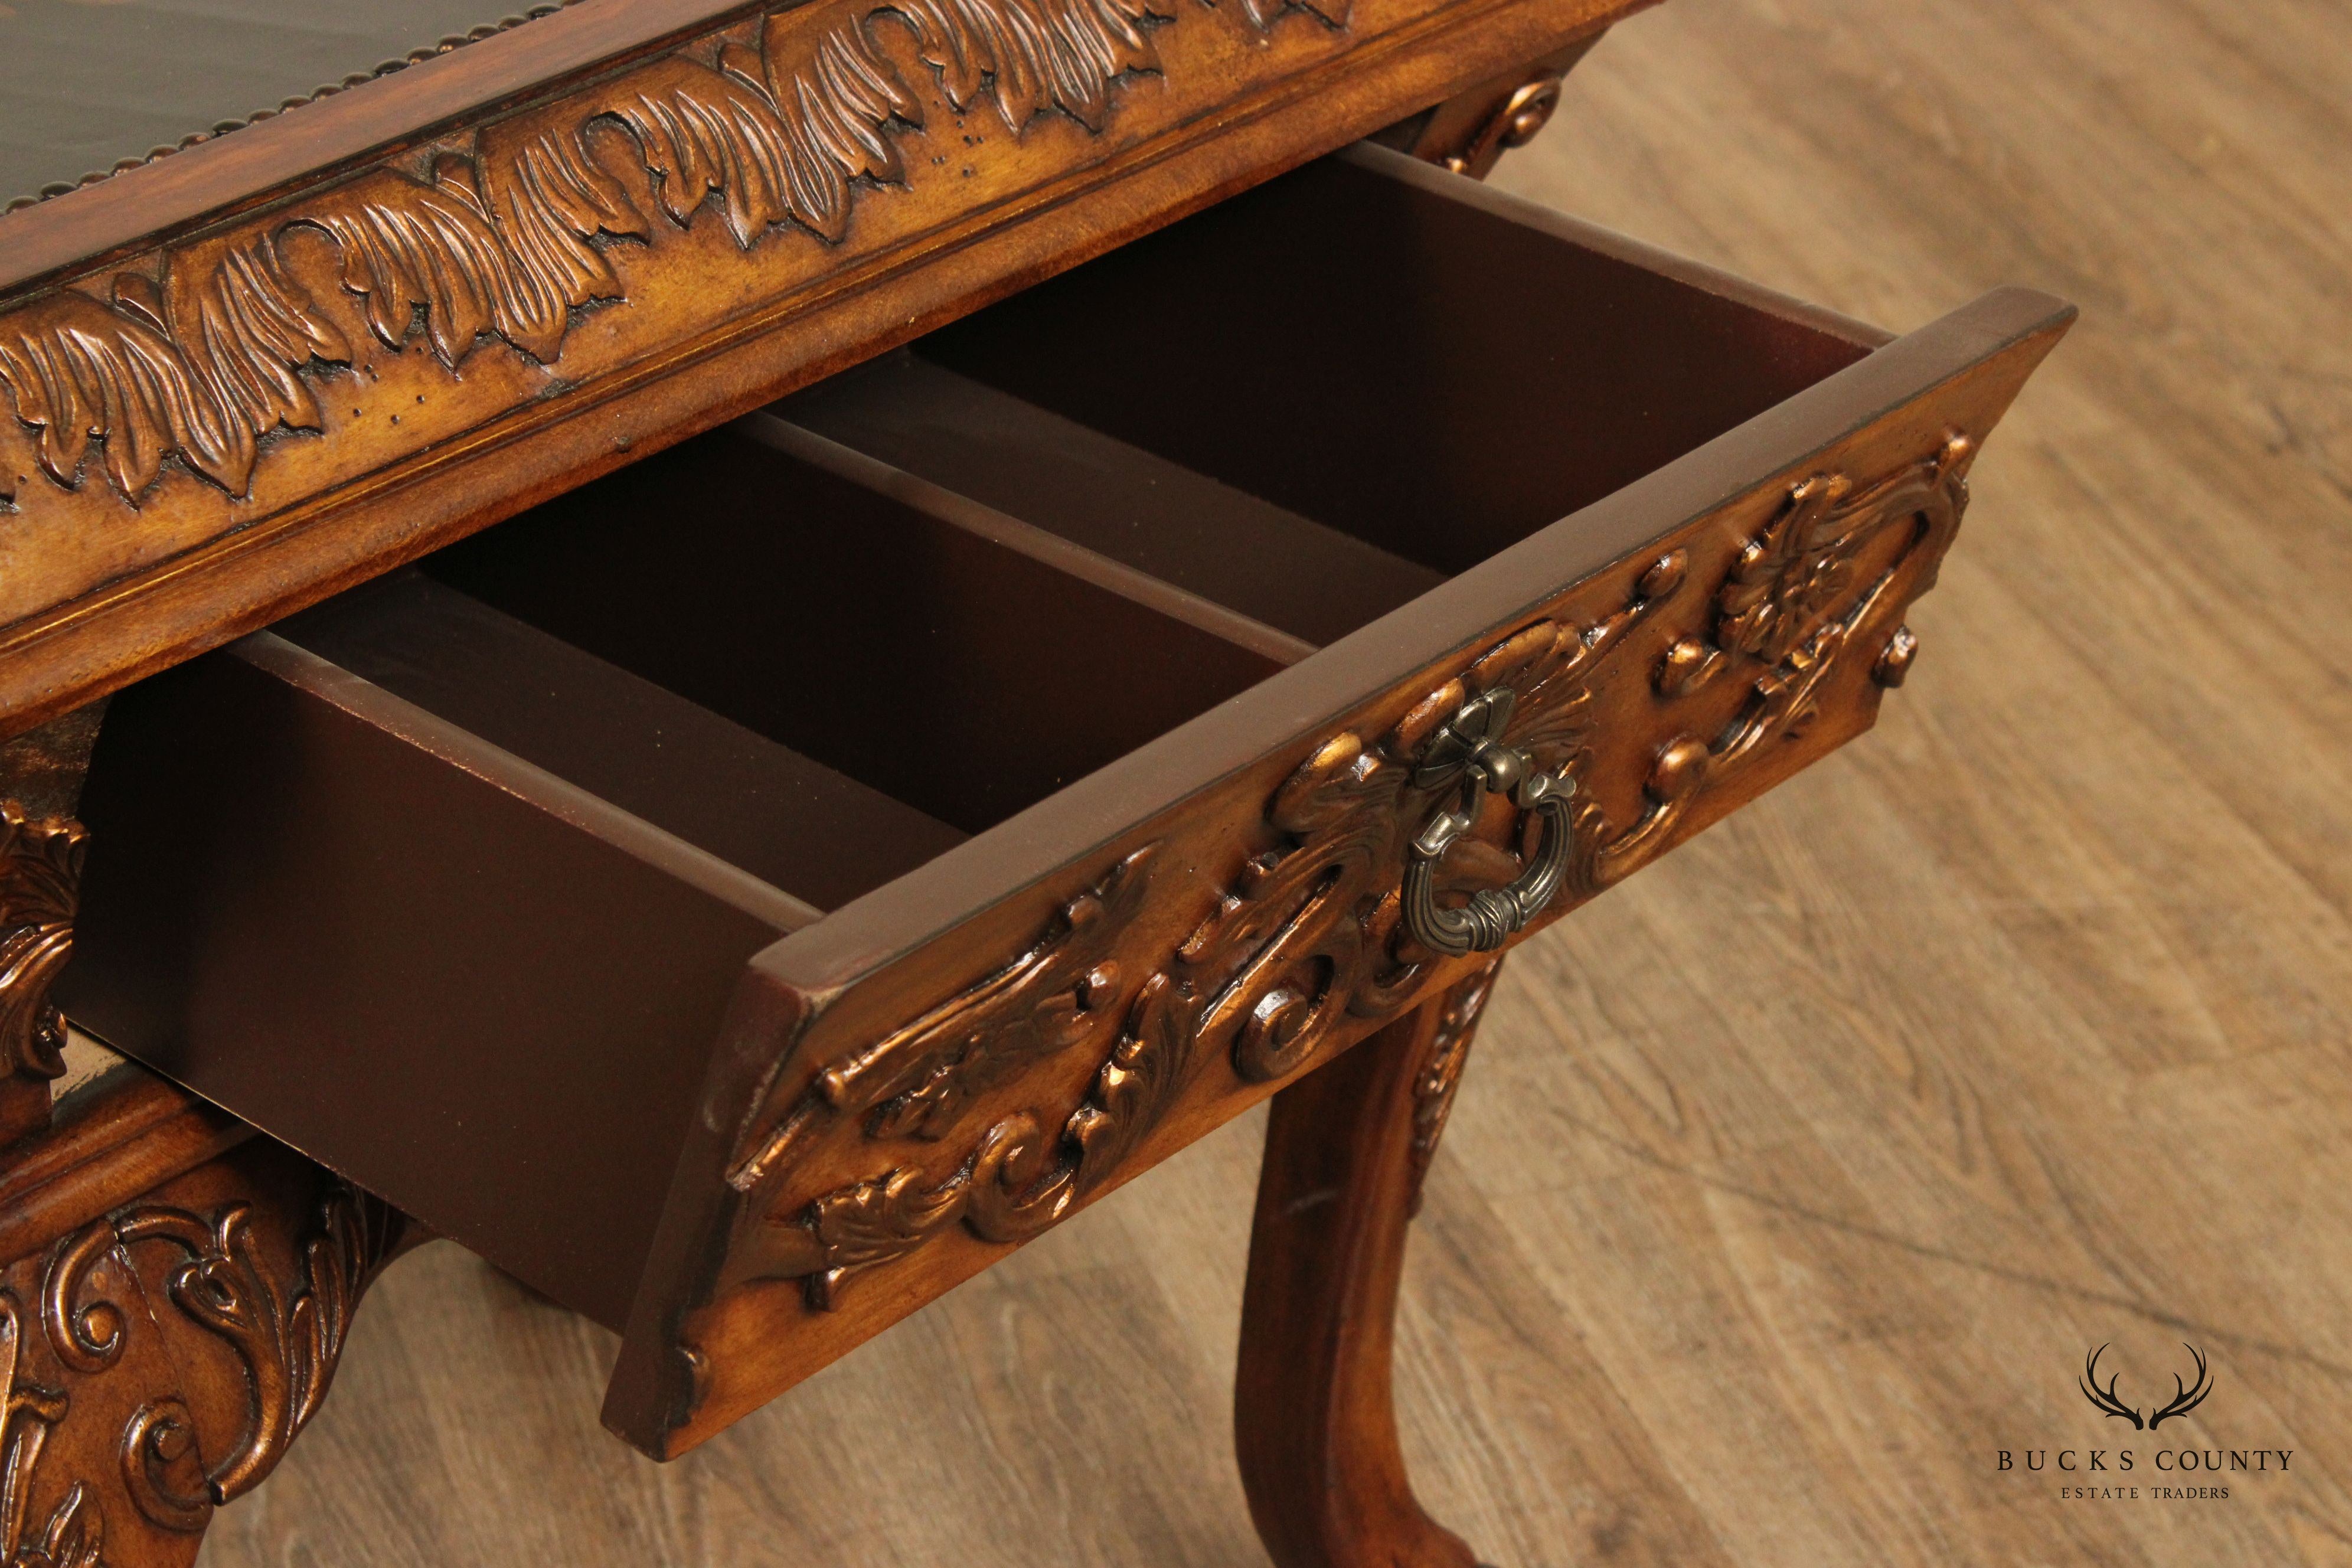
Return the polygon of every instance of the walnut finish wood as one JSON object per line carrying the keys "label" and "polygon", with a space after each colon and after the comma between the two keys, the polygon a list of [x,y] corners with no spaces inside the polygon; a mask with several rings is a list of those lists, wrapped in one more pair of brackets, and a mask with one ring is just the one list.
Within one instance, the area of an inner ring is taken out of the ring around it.
{"label": "walnut finish wood", "polygon": [[1234,1397],[1235,1445],[1253,1517],[1276,1568],[1475,1568],[1471,1549],[1422,1510],[1408,1480],[1391,1396],[1392,1330],[1408,1226],[1496,966],[1489,963],[1276,1094],[1272,1101],[1251,1242]]}
{"label": "walnut finish wood", "polygon": [[[1976,449],[2072,313],[2047,297],[2009,290],[1901,340],[1505,199],[1393,155],[1367,151],[1314,169],[926,341],[920,352],[964,376],[1451,578],[1295,663],[1222,642],[1213,619],[955,508],[909,503],[841,466],[765,485],[791,453],[736,431],[660,458],[426,563],[426,573],[557,639],[974,836],[829,914],[283,639],[260,637],[123,697],[110,721],[85,813],[102,837],[72,991],[105,1032],[625,1334],[606,1418],[655,1454],[688,1447],[1469,972],[1414,944],[1400,924],[1403,867],[1443,786],[1415,775],[1428,741],[1467,698],[1514,693],[1508,741],[1574,789],[1564,912],[1867,726],[1910,658],[1902,616],[1951,542]],[[1533,847],[1502,799],[1440,869],[1447,899],[1511,882]],[[813,494],[858,518],[756,572],[787,536],[760,510]],[[1240,364],[1290,398],[1280,421],[1214,417]],[[714,933],[659,912],[692,892],[769,924]],[[1395,245],[1413,265],[1324,272],[1269,262]],[[887,594],[852,593],[902,539],[924,565]],[[699,482],[694,523],[655,535],[639,521]],[[1151,299],[1160,331],[1139,339],[1121,308]],[[1411,323],[1402,340],[1368,343],[1364,320]],[[1422,405],[1381,391],[1409,370]]]}
{"label": "walnut finish wood", "polygon": [[[2352,356],[2339,213],[2352,204],[2345,15],[2285,5],[2124,4],[2050,7],[1706,0],[1628,26],[1570,79],[1569,107],[1503,175],[1559,205],[1903,322],[1987,281],[2021,275],[2087,293],[2130,279],[2140,309],[2088,310],[1974,469],[1969,528],[1916,627],[1924,657],[1874,734],[1513,954],[1411,1247],[1396,1381],[1415,1484],[1432,1510],[1497,1563],[2231,1566],[2329,1563],[2342,1539],[2350,1253],[2317,1242],[2344,1231],[2346,1059],[2328,1016],[2352,990],[2343,907],[2347,658],[2344,384]],[[452,1247],[387,1276],[328,1409],[257,1506],[225,1511],[210,1540],[218,1568],[285,1563],[331,1518],[397,1560],[796,1565],[815,1552],[843,1568],[1259,1562],[1244,1500],[1223,1461],[1233,1338],[1262,1128],[1244,1118],[671,1468],[638,1465],[580,1415],[602,1385],[601,1334],[540,1309]],[[1987,1456],[2030,1423],[2095,1442],[2099,1419],[2072,1386],[2085,1348],[2105,1340],[2167,1392],[2182,1336],[2205,1346],[2221,1380],[2202,1440],[2295,1446],[2294,1472],[2209,1506],[2105,1510],[1988,1491]]]}
{"label": "walnut finish wood", "polygon": [[271,1471],[326,1394],[359,1295],[400,1241],[398,1217],[290,1151],[262,1139],[133,1067],[110,1072],[65,1110],[58,1129],[10,1151],[0,1305],[0,1562],[9,1568],[183,1568],[193,1562],[215,1508],[248,1491]]}
{"label": "walnut finish wood", "polygon": [[[621,40],[556,16],[459,52],[418,92],[422,103],[504,61],[514,72],[469,115],[404,131],[384,149],[272,193],[275,205],[21,293],[0,307],[0,364],[19,419],[0,428],[0,489],[11,494],[17,549],[0,606],[0,715],[21,727],[245,631],[1150,229],[1615,19],[1634,0],[1366,0],[1318,9],[1165,1],[1039,9],[1035,0],[835,1],[705,14],[691,36]],[[253,198],[233,172],[259,129],[225,139],[217,195],[226,211]],[[68,197],[0,218],[0,235],[64,226]],[[579,42],[594,36],[620,48],[625,70],[586,76]],[[408,72],[352,93],[391,102]]]}
{"label": "walnut finish wood", "polygon": [[236,1147],[254,1135],[254,1129],[149,1072],[126,1067],[60,1097],[48,1129],[9,1148],[0,1166],[0,1258],[17,1259],[30,1256],[140,1194]]}

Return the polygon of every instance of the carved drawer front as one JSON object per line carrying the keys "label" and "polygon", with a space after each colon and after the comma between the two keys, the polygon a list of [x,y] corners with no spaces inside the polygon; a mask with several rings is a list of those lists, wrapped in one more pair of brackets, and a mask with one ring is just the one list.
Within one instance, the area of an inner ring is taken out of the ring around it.
{"label": "carved drawer front", "polygon": [[606,1420],[654,1454],[692,1445],[1455,977],[1867,726],[1914,654],[1902,617],[1953,537],[1977,447],[2072,314],[2047,296],[2005,289],[1899,340],[1375,150],[1360,149],[1261,188],[123,694],[110,711],[83,807],[91,844],[67,1006],[80,1022],[625,1336]]}

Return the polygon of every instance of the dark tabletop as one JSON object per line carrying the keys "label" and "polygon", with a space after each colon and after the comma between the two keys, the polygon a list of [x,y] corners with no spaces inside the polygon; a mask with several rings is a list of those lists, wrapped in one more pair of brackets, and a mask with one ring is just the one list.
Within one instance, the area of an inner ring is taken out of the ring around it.
{"label": "dark tabletop", "polygon": [[299,97],[451,37],[530,9],[533,0],[0,0],[0,205],[83,176]]}

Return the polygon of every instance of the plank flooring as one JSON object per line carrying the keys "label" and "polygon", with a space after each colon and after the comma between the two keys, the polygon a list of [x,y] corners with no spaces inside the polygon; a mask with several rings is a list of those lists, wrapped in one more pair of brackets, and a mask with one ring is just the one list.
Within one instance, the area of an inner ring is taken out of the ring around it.
{"label": "plank flooring", "polygon": [[[1974,510],[1939,589],[1914,617],[1924,656],[1876,732],[1523,950],[1490,1012],[1419,1225],[1402,1321],[1399,1389],[1423,1498],[1497,1564],[2334,1564],[2352,1555],[2352,12],[2339,0],[1675,0],[1619,29],[1579,71],[1546,138],[1505,163],[1498,184],[1891,327],[1913,327],[2000,282],[2028,282],[2078,300],[2084,314],[1979,464]],[[286,1565],[1200,1565],[1262,1563],[1232,1469],[1226,1402],[1257,1142],[1257,1117],[1230,1128],[670,1468],[638,1460],[595,1425],[611,1343],[444,1245],[404,1263],[368,1301],[327,1410],[271,1482],[215,1523],[205,1568]],[[2106,1341],[2127,1393],[2146,1401],[2201,1346],[2217,1383],[2205,1405],[2153,1435],[2100,1419],[2074,1387],[2084,1352]],[[2055,1474],[1998,1471],[1998,1450],[2137,1447],[2139,1500],[2062,1500]],[[2287,1474],[2225,1475],[2227,1500],[2152,1498],[2154,1449],[2293,1449]]]}

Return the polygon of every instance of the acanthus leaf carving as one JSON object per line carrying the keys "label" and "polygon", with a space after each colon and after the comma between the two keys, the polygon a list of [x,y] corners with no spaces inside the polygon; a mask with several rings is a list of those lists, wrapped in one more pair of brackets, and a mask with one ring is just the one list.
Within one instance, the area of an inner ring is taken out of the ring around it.
{"label": "acanthus leaf carving", "polygon": [[808,225],[826,238],[838,240],[845,227],[851,182],[861,177],[883,184],[904,184],[908,173],[895,139],[887,132],[893,123],[919,129],[925,122],[921,101],[870,39],[867,24],[843,23],[810,38],[788,24],[789,12],[770,16],[763,29],[760,79],[804,145],[804,182],[824,182],[823,202],[812,195],[809,205],[839,209],[840,221],[828,226]]}
{"label": "acanthus leaf carving", "polygon": [[[815,1080],[747,1133],[730,1181],[745,1197],[752,1234],[729,1256],[734,1280],[803,1279],[812,1307],[830,1308],[849,1274],[910,1255],[960,1225],[985,1241],[1022,1241],[1057,1221],[1115,1177],[1195,1079],[1222,1056],[1240,1081],[1279,1079],[1309,1064],[1348,1018],[1373,1024],[1413,1005],[1438,965],[1401,927],[1396,911],[1408,848],[1436,787],[1414,784],[1416,760],[1465,699],[1504,688],[1515,694],[1502,739],[1559,777],[1578,801],[1562,905],[1600,892],[1664,849],[1687,812],[1709,793],[1731,787],[1773,740],[1801,735],[1832,672],[1862,660],[1879,687],[1889,658],[1907,663],[1908,633],[1888,623],[1941,556],[1965,505],[1969,440],[1955,433],[1932,456],[1865,487],[1833,475],[1803,479],[1734,559],[1699,609],[1708,634],[1706,685],[1737,671],[1746,692],[1706,735],[1668,731],[1631,821],[1617,824],[1584,784],[1595,767],[1596,682],[1620,660],[1633,631],[1684,598],[1690,560],[1681,549],[1656,559],[1618,609],[1588,623],[1543,618],[1492,646],[1373,740],[1351,728],[1318,743],[1265,803],[1276,847],[1244,858],[1199,923],[1137,989],[1081,1102],[1060,1117],[1025,1109],[998,1117],[943,1178],[910,1163],[803,1201],[788,1196],[795,1153],[831,1123],[821,1086],[838,1074],[858,1075],[901,1039],[952,1040],[955,1071],[997,1084],[1034,1060],[1035,973],[1066,985],[1082,964],[1117,961],[1121,922],[1062,921],[1024,954],[877,1047],[817,1068]],[[1459,984],[1417,1094],[1412,1192],[1434,1151],[1486,983],[1484,968]],[[1521,868],[1511,853],[1486,844],[1454,868],[1446,895],[1458,898]],[[1687,637],[1664,651],[1654,685],[1668,712],[1693,694],[1665,679]],[[866,1138],[904,1137],[910,1123],[867,1122]],[[951,1116],[922,1131],[936,1139],[955,1123]]]}
{"label": "acanthus leaf carving", "polygon": [[[159,1247],[178,1257],[164,1274],[167,1300],[189,1323],[229,1345],[245,1379],[245,1429],[222,1454],[199,1456],[194,1417],[179,1391],[159,1389],[138,1404],[117,1445],[123,1490],[149,1523],[166,1531],[194,1535],[205,1528],[214,1508],[248,1491],[271,1470],[324,1397],[362,1286],[398,1237],[397,1217],[375,1200],[333,1182],[320,1204],[313,1226],[291,1249],[262,1244],[253,1204],[235,1200],[204,1215],[167,1203],[142,1204],[86,1226],[53,1249],[41,1281],[41,1317],[50,1349],[66,1370],[87,1376],[107,1376],[121,1365],[132,1335],[156,1332],[151,1319],[106,1296],[92,1281],[100,1264]],[[67,1407],[62,1395],[52,1422],[63,1420]],[[20,1568],[14,1560],[0,1555],[0,1568]]]}
{"label": "acanthus leaf carving", "polygon": [[527,273],[572,309],[623,297],[621,281],[596,240],[604,237],[649,240],[652,233],[644,216],[619,180],[600,164],[588,141],[593,119],[574,125],[569,103],[493,122],[476,133],[476,156],[481,192],[494,224]]}
{"label": "acanthus leaf carving", "polygon": [[969,109],[985,89],[1007,128],[1018,134],[1040,113],[1056,107],[1097,132],[1107,123],[1112,83],[1124,73],[1159,70],[1160,58],[1145,30],[1147,22],[1173,20],[1173,10],[1154,8],[1150,0],[893,0],[888,9],[911,22],[921,43],[924,60],[938,72],[944,95],[960,111]]}
{"label": "acanthus leaf carving", "polygon": [[420,310],[428,341],[443,365],[454,368],[484,333],[494,332],[541,362],[556,356],[568,319],[563,301],[528,275],[499,239],[470,180],[470,163],[445,163],[429,184],[394,170],[378,170],[334,188],[304,206],[284,227],[309,226],[330,235],[341,252],[342,287],[361,300],[370,331],[387,349],[402,347]]}
{"label": "acanthus leaf carving", "polygon": [[273,240],[266,237],[218,237],[194,244],[171,258],[161,299],[171,332],[195,378],[221,416],[224,458],[211,477],[236,496],[247,493],[257,454],[257,439],[279,426],[317,431],[324,426],[317,396],[299,372],[314,360],[348,364],[353,351],[341,330],[319,311],[306,290],[283,270]]}
{"label": "acanthus leaf carving", "polygon": [[614,94],[604,111],[627,128],[654,179],[656,198],[672,224],[683,229],[706,199],[716,192],[729,230],[739,248],[749,249],[769,227],[796,219],[818,235],[837,238],[845,221],[847,195],[838,167],[816,168],[814,150],[805,137],[795,137],[753,64],[730,50],[718,70],[681,57],[672,57],[628,79],[627,90]]}
{"label": "acanthus leaf carving", "polygon": [[[350,1190],[336,1190],[322,1202],[316,1227],[299,1247],[299,1278],[288,1278],[278,1262],[264,1255],[256,1240],[251,1205],[235,1202],[205,1217],[169,1205],[143,1205],[116,1216],[113,1230],[123,1247],[162,1243],[184,1255],[168,1278],[169,1299],[193,1321],[232,1345],[246,1373],[250,1397],[248,1426],[239,1443],[206,1468],[207,1502],[217,1505],[241,1496],[268,1475],[327,1393],[365,1277],[384,1255],[397,1226],[381,1204]],[[152,1485],[158,1468],[146,1462],[151,1457],[168,1462],[176,1456],[158,1448],[160,1434],[173,1429],[142,1410],[141,1440],[126,1440],[125,1460],[148,1486],[134,1488],[134,1498],[158,1524],[187,1511],[190,1500]]]}
{"label": "acanthus leaf carving", "polygon": [[16,399],[18,418],[39,432],[37,448],[40,469],[63,489],[78,488],[91,441],[102,441],[101,466],[116,491],[133,501],[157,479],[166,456],[176,451],[194,468],[226,487],[240,484],[247,460],[208,394],[197,384],[173,342],[143,318],[68,287],[0,315],[0,375]]}
{"label": "acanthus leaf carving", "polygon": [[[1096,133],[1106,127],[1121,80],[1161,68],[1151,30],[1177,19],[1171,0],[854,0],[846,5],[780,7],[760,18],[755,47],[730,37],[689,42],[615,76],[476,128],[462,149],[436,152],[421,171],[396,156],[261,216],[171,247],[154,271],[124,273],[112,301],[68,287],[0,312],[0,373],[25,423],[37,428],[40,468],[60,487],[75,488],[94,439],[112,489],[134,506],[174,457],[234,497],[245,497],[270,432],[323,428],[317,377],[353,364],[361,349],[294,275],[281,247],[290,229],[325,234],[341,255],[340,286],[358,300],[370,336],[398,350],[421,321],[436,357],[452,374],[482,335],[495,336],[543,366],[559,359],[577,310],[625,301],[625,288],[604,247],[617,240],[654,246],[662,227],[605,158],[626,142],[668,227],[686,228],[712,202],[740,250],[790,225],[832,245],[844,240],[858,190],[908,182],[898,133],[924,125],[923,101],[876,35],[885,22],[911,32],[915,54],[959,114],[986,97],[1016,137],[1045,112],[1061,111]],[[1295,5],[1337,29],[1347,22],[1346,0],[1234,0],[1234,14],[1258,34]]]}

